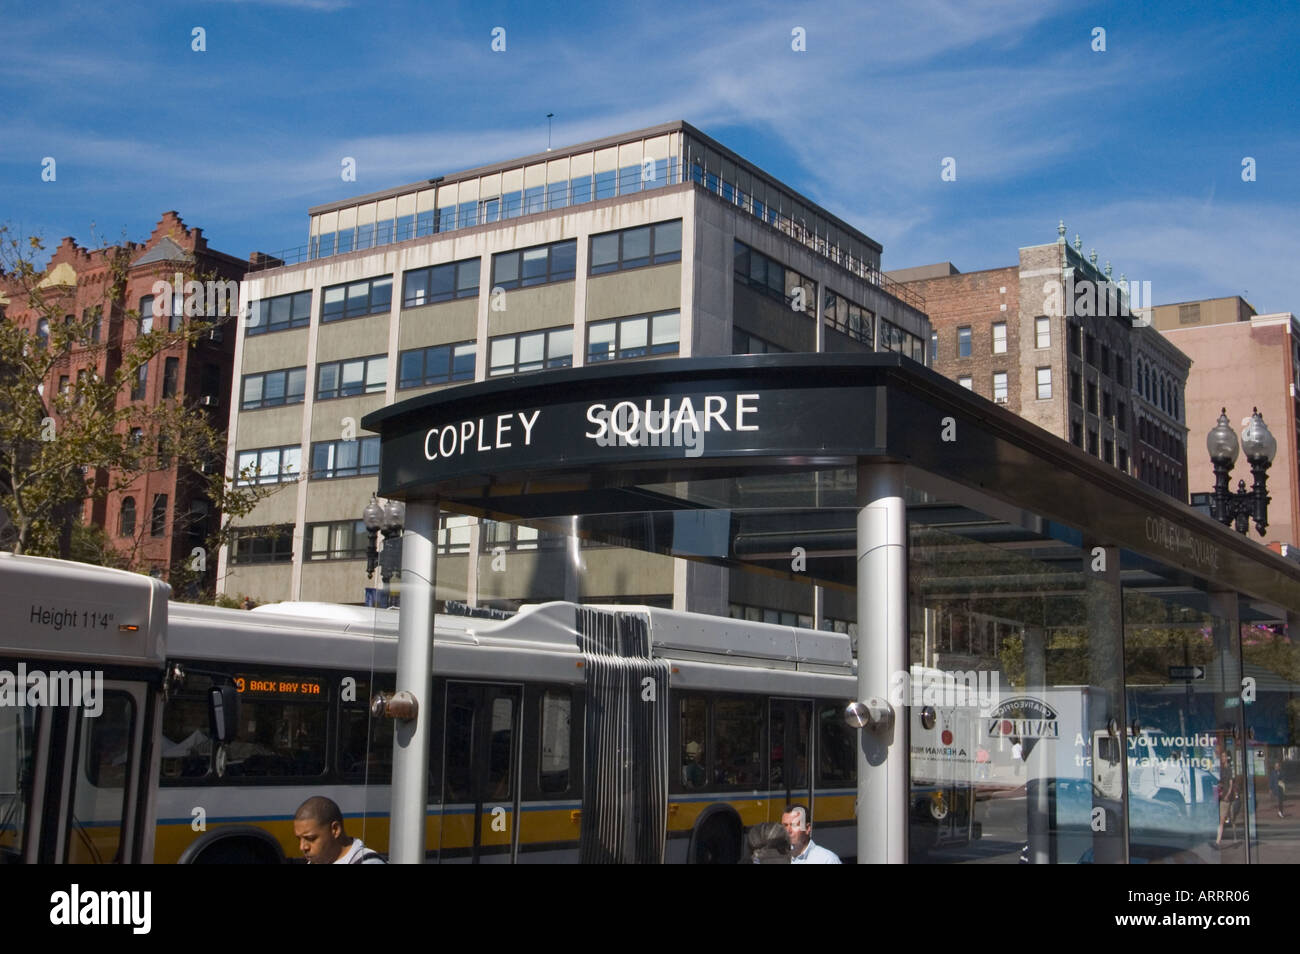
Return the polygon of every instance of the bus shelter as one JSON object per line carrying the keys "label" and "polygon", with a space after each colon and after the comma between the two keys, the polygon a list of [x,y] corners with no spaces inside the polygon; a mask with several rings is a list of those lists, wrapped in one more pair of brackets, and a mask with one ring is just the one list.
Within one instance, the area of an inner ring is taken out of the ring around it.
{"label": "bus shelter", "polygon": [[[422,395],[366,416],[362,426],[381,435],[379,495],[406,501],[398,688],[428,699],[431,616],[452,602],[505,610],[545,600],[650,606],[846,633],[854,644],[856,688],[839,729],[818,718],[807,728],[813,785],[826,777],[855,786],[849,854],[861,862],[1300,861],[1300,829],[1281,808],[1287,780],[1299,784],[1300,659],[1289,630],[1300,610],[1300,567],[914,362],[895,355],[801,354],[612,363],[506,377]],[[420,860],[428,716],[397,724],[392,845],[395,860]],[[716,749],[736,744],[720,707],[699,724]],[[700,756],[685,728],[672,736],[683,775]],[[857,765],[832,765],[832,743],[848,731]],[[774,750],[796,737],[769,727],[757,743]],[[683,726],[692,716],[683,703],[670,717]]]}

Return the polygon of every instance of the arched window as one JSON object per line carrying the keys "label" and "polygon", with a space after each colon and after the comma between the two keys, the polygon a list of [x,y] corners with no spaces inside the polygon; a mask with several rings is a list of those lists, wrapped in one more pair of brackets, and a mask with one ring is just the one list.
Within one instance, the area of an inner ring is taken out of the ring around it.
{"label": "arched window", "polygon": [[119,532],[120,536],[134,536],[136,519],[136,504],[133,497],[129,496],[122,500],[120,513]]}

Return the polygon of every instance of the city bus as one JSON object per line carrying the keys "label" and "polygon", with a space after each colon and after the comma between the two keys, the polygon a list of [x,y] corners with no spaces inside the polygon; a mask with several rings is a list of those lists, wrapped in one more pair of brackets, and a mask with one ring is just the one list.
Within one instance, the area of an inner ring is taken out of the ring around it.
{"label": "city bus", "polygon": [[[435,621],[433,697],[420,710],[433,716],[426,840],[429,861],[463,862],[651,861],[729,863],[739,860],[745,827],[777,819],[791,801],[811,806],[818,843],[849,857],[854,851],[856,737],[841,715],[857,689],[848,635],[643,607],[596,607],[559,602],[526,606],[507,619],[439,613]],[[381,851],[387,850],[393,728],[371,714],[368,701],[395,683],[396,612],[326,604],[279,604],[249,612],[167,602],[167,585],[143,576],[72,563],[5,555],[0,565],[0,600],[7,625],[0,633],[0,668],[16,674],[42,666],[102,675],[103,689],[96,698],[40,700],[0,708],[0,857],[14,861],[278,862],[298,856],[291,815],[308,795],[329,794],[343,808],[349,832]],[[213,709],[212,692],[226,688],[239,700],[227,738]]]}

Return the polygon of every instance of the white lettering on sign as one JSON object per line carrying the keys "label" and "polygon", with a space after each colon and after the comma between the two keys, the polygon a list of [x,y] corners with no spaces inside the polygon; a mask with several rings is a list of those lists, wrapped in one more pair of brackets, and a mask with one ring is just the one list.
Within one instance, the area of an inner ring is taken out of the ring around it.
{"label": "white lettering on sign", "polygon": [[687,396],[675,402],[673,398],[654,399],[649,397],[641,403],[626,400],[618,402],[611,408],[605,403],[591,404],[587,410],[586,418],[597,429],[583,433],[604,446],[612,429],[621,444],[641,446],[643,434],[661,434],[666,430],[673,435],[704,433],[716,428],[721,431],[758,431],[760,425],[747,422],[747,418],[757,413],[760,394],[741,394],[735,396],[734,409],[727,396],[705,395],[702,408],[697,409],[691,397]]}
{"label": "white lettering on sign", "polygon": [[424,443],[424,453],[427,460],[463,455],[467,448],[481,453],[512,447],[515,443],[508,437],[517,420],[522,430],[524,446],[530,446],[532,430],[540,414],[540,410],[535,410],[530,413],[518,412],[498,415],[494,418],[467,419],[458,423],[432,428],[426,432]]}

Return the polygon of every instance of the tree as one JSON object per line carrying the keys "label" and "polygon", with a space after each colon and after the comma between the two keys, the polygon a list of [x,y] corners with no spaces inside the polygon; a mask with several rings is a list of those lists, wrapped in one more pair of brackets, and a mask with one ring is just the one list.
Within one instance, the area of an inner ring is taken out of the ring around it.
{"label": "tree", "polygon": [[[106,317],[99,306],[77,311],[77,290],[69,268],[40,268],[34,261],[44,248],[37,238],[23,240],[6,227],[0,227],[0,458],[0,536],[0,545],[17,553],[88,557],[109,565],[138,565],[137,550],[151,530],[150,502],[140,501],[130,526],[111,526],[72,536],[86,503],[127,488],[145,471],[176,466],[187,496],[206,502],[200,513],[167,511],[173,538],[191,523],[220,512],[222,520],[203,528],[204,550],[213,554],[229,534],[230,520],[246,514],[270,489],[227,479],[224,474],[225,432],[181,392],[152,404],[142,401],[139,387],[153,358],[194,344],[201,335],[235,317],[232,308],[217,314],[186,314],[182,321],[152,320],[124,307],[123,290],[133,249],[130,243],[106,247],[83,257],[93,264],[110,310]],[[206,555],[199,561],[178,560],[171,566],[173,582],[198,580],[206,569]],[[165,319],[172,299],[168,294],[161,310]],[[200,281],[205,277],[191,271],[183,277]]]}

